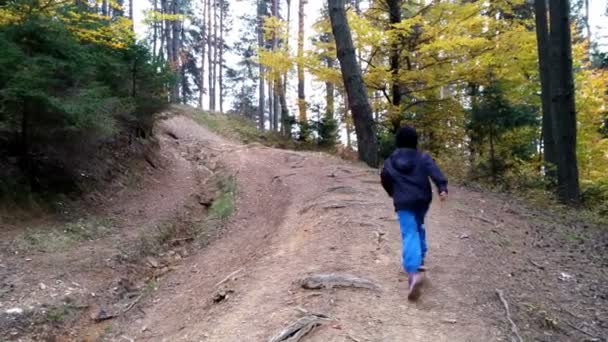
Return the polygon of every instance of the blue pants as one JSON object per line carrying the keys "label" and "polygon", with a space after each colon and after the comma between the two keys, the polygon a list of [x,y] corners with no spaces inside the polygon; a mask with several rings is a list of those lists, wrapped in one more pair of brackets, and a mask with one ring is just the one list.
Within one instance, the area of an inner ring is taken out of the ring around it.
{"label": "blue pants", "polygon": [[417,272],[419,268],[422,264],[427,251],[426,236],[425,228],[423,223],[425,213],[420,213],[418,214],[412,211],[402,210],[397,212],[400,225],[402,240],[402,261],[404,269],[408,273]]}

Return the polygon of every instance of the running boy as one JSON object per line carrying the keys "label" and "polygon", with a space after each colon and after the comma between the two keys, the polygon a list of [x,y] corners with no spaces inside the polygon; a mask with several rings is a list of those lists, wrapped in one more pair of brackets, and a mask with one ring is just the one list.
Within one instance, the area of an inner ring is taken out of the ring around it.
{"label": "running boy", "polygon": [[408,300],[415,300],[419,298],[423,279],[420,271],[423,264],[427,248],[424,220],[432,199],[432,190],[429,178],[433,180],[438,189],[439,194],[442,201],[448,197],[447,180],[430,155],[417,150],[418,138],[415,128],[404,126],[396,133],[396,149],[385,162],[381,175],[381,181],[384,188],[393,201],[399,220],[402,238],[402,258],[403,266],[408,276],[409,293]]}

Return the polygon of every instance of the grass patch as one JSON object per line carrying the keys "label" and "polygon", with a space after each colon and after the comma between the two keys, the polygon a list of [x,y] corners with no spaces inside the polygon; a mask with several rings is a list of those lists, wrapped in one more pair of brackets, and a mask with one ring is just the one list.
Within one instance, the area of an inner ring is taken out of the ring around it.
{"label": "grass patch", "polygon": [[296,141],[277,132],[271,131],[260,131],[257,127],[255,122],[241,116],[216,113],[212,114],[187,106],[177,105],[176,107],[183,112],[190,113],[196,122],[227,138],[246,144],[253,143],[259,143],[266,146],[284,149],[299,150],[324,151],[329,151],[325,148],[320,147],[314,143]]}
{"label": "grass patch", "polygon": [[51,306],[46,310],[45,317],[46,321],[57,324],[73,319],[81,309],[83,308],[72,303],[62,303],[55,305]]}
{"label": "grass patch", "polygon": [[154,278],[150,278],[152,279],[147,280],[144,287],[143,292],[146,295],[151,293],[157,291],[158,287],[158,281]]}
{"label": "grass patch", "polygon": [[220,187],[221,191],[217,198],[213,202],[209,210],[209,216],[213,219],[218,219],[223,221],[229,218],[233,213],[235,209],[236,181],[234,177],[230,176],[218,180]]}
{"label": "grass patch", "polygon": [[74,246],[83,241],[91,241],[105,236],[114,229],[112,220],[105,218],[89,218],[50,227],[38,227],[34,229],[29,229],[18,238],[15,245],[20,249],[25,250],[35,249],[44,252],[52,252],[66,249]]}

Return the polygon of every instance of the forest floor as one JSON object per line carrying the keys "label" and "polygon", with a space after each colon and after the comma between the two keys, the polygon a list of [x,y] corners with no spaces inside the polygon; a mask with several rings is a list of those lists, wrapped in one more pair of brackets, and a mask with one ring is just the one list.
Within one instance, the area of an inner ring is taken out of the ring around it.
{"label": "forest floor", "polygon": [[[519,334],[523,341],[608,341],[608,229],[579,220],[567,210],[537,210],[510,196],[478,191],[452,185],[448,202],[434,204],[426,220],[429,248],[426,277],[430,281],[418,303],[407,302],[407,280],[400,263],[400,234],[392,204],[380,186],[378,171],[322,153],[273,149],[257,143],[245,144],[226,139],[195,123],[190,112],[160,120],[155,131],[161,145],[157,165],[143,172],[141,183],[104,198],[95,215],[50,233],[42,228],[23,230],[16,221],[0,232],[0,341],[54,340],[59,341],[295,341],[513,341]],[[234,195],[234,206],[223,203],[232,214],[228,219],[217,219],[218,198]],[[333,288],[319,288],[317,281],[304,279],[330,273],[339,280]],[[292,326],[294,331],[278,336]]]}

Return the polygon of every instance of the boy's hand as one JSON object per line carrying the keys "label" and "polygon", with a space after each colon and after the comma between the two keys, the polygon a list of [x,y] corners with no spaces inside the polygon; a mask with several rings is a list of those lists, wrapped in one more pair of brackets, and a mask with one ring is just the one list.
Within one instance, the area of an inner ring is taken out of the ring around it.
{"label": "boy's hand", "polygon": [[447,200],[448,196],[448,193],[444,191],[445,192],[441,192],[440,195],[439,193],[440,199],[442,202]]}

